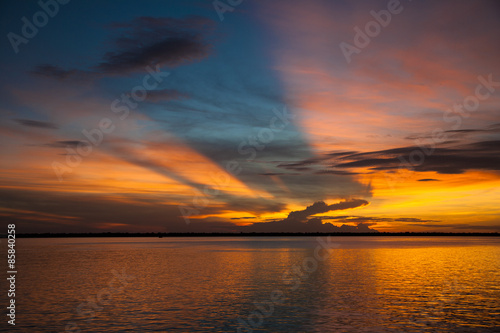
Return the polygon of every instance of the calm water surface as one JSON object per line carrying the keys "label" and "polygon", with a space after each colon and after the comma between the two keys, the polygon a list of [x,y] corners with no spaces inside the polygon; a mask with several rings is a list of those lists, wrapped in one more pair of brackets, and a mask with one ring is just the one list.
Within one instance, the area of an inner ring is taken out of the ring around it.
{"label": "calm water surface", "polygon": [[17,261],[16,325],[14,330],[7,326],[5,316],[0,326],[5,330],[27,332],[150,332],[500,332],[500,240],[495,238],[423,237],[332,237],[329,242],[312,237],[272,238],[113,238],[17,239]]}

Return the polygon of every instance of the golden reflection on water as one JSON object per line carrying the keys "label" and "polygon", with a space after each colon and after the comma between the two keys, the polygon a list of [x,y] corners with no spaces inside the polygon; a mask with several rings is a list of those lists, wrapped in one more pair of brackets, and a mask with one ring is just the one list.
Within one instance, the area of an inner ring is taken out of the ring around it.
{"label": "golden reflection on water", "polygon": [[408,332],[431,331],[455,332],[467,328],[477,328],[470,331],[478,332],[480,328],[490,327],[492,332],[499,329],[500,300],[499,275],[500,252],[498,246],[490,246],[462,247],[448,247],[386,248],[337,250],[324,269],[328,275],[328,281],[324,282],[325,299],[329,300],[318,309],[317,317],[323,322],[313,326],[317,332],[349,332],[355,329],[370,329],[374,331],[404,331]]}
{"label": "golden reflection on water", "polygon": [[[147,239],[19,239],[19,315],[16,329],[20,331],[63,332],[68,323],[78,326],[83,332],[236,332],[239,318],[248,324],[253,319],[254,326],[239,332],[321,332],[498,332],[500,327],[500,245],[497,239],[399,239],[353,237],[334,239],[335,247],[328,250],[329,257],[306,272],[302,265],[307,259],[311,263],[318,243],[315,238]],[[109,292],[109,283],[115,276],[113,270],[134,277],[120,291]],[[259,320],[258,307],[271,303],[270,313]],[[284,294],[280,302],[271,302],[275,291]],[[100,304],[96,297],[107,293],[111,296]],[[97,301],[93,313],[89,312],[89,300]],[[76,311],[81,303],[87,311]]]}

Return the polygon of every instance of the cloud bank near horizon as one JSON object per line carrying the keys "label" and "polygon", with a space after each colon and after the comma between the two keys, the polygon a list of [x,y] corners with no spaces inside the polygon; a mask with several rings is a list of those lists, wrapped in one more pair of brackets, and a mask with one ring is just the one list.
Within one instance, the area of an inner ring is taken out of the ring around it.
{"label": "cloud bank near horizon", "polygon": [[295,211],[290,212],[286,218],[282,220],[267,222],[254,223],[250,225],[241,227],[241,231],[246,232],[379,232],[370,228],[371,223],[360,223],[356,226],[353,226],[344,224],[339,227],[330,223],[323,223],[322,217],[314,217],[314,215],[333,211],[351,209],[366,206],[369,202],[362,199],[350,199],[329,205],[322,201],[316,202],[303,210]]}

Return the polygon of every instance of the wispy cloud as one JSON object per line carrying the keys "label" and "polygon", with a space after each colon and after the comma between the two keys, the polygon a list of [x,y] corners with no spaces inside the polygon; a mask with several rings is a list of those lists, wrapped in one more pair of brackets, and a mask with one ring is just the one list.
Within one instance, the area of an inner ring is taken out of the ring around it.
{"label": "wispy cloud", "polygon": [[162,66],[175,67],[185,63],[197,61],[207,57],[211,53],[212,47],[208,37],[214,30],[215,25],[212,20],[196,16],[192,16],[184,19],[141,17],[130,22],[113,24],[109,26],[115,35],[110,43],[115,48],[105,53],[99,63],[91,68],[81,69],[64,69],[58,66],[50,64],[41,64],[34,68],[33,73],[37,75],[63,80],[70,78],[98,77],[104,75],[127,75],[131,73],[144,71],[147,66]]}
{"label": "wispy cloud", "polygon": [[[496,140],[483,141],[466,144],[456,144],[450,147],[447,141],[447,147],[427,147],[428,154],[420,165],[405,164],[400,162],[410,160],[412,154],[421,148],[417,146],[411,146],[374,151],[362,152],[353,152],[338,154],[324,154],[329,158],[318,159],[316,164],[309,159],[287,164],[278,164],[277,167],[289,169],[299,172],[322,168],[317,173],[325,174],[348,175],[359,173],[366,169],[370,172],[395,170],[399,168],[411,168],[415,171],[433,171],[443,174],[460,174],[470,170],[489,170],[496,171],[500,170],[500,141]],[[436,181],[436,179],[423,179],[419,181]]]}
{"label": "wispy cloud", "polygon": [[64,148],[68,147],[73,148],[77,147],[80,144],[85,145],[86,143],[82,141],[76,140],[62,140],[60,141],[56,141],[44,144],[42,146],[46,147],[57,148]]}
{"label": "wispy cloud", "polygon": [[39,128],[50,129],[57,129],[58,127],[56,124],[48,122],[34,120],[26,119],[14,119],[16,122],[24,126],[29,127]]}
{"label": "wispy cloud", "polygon": [[[424,162],[418,165],[410,166],[417,171],[433,171],[444,174],[460,174],[470,170],[500,170],[500,141],[485,141],[445,148],[435,148],[429,156],[426,156]],[[355,154],[343,157],[349,162],[338,162],[333,165],[336,168],[368,168],[372,170],[395,170],[401,167],[408,167],[401,163],[401,160],[409,160],[411,155],[418,147],[405,147],[400,148]]]}

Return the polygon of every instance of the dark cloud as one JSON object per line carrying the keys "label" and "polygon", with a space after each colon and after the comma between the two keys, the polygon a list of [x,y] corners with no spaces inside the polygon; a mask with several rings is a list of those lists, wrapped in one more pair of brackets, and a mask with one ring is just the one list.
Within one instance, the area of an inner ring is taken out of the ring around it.
{"label": "dark cloud", "polygon": [[396,222],[437,222],[439,221],[433,220],[425,220],[418,218],[397,218],[393,220]]}
{"label": "dark cloud", "polygon": [[130,22],[111,25],[110,27],[116,35],[110,43],[114,46],[114,50],[109,51],[103,55],[102,60],[94,67],[86,70],[78,69],[65,69],[49,64],[41,64],[31,72],[37,75],[63,80],[69,78],[82,78],[86,76],[117,75],[125,75],[136,72],[146,71],[147,65],[152,67],[159,66],[175,67],[182,64],[200,60],[206,58],[211,52],[212,46],[208,40],[215,27],[214,22],[206,18],[193,16],[184,19],[141,17]]}
{"label": "dark cloud", "polygon": [[60,67],[48,64],[44,64],[36,66],[31,72],[31,73],[36,75],[55,79],[60,80],[65,80],[69,78],[79,78],[79,79],[83,78],[87,75],[89,75],[92,73],[84,71],[75,69],[67,70],[60,68]]}
{"label": "dark cloud", "polygon": [[248,226],[244,226],[240,227],[241,231],[248,232],[378,232],[369,228],[368,224],[360,223],[356,226],[343,225],[338,227],[330,223],[323,223],[322,218],[318,217],[314,217],[310,219],[306,219],[313,215],[338,210],[342,210],[364,206],[370,203],[361,199],[352,199],[329,205],[322,201],[317,202],[303,210],[290,212],[287,218],[282,220],[266,222],[254,223]]}
{"label": "dark cloud", "polygon": [[141,17],[127,24],[118,24],[113,26],[123,36],[115,40],[117,50],[105,54],[102,62],[96,67],[99,72],[110,73],[123,73],[140,70],[149,65],[156,64],[163,66],[175,67],[185,62],[189,62],[204,59],[210,52],[211,46],[205,40],[203,31],[213,30],[213,21],[204,18],[194,17],[182,19]]}
{"label": "dark cloud", "polygon": [[[328,153],[320,157],[310,158],[293,162],[279,163],[275,167],[302,172],[314,170],[314,174],[326,174],[351,176],[358,173],[355,168],[368,168],[371,172],[387,170],[391,171],[403,168],[407,168],[413,171],[432,171],[443,174],[460,174],[470,170],[489,170],[496,171],[500,170],[500,140],[480,141],[461,145],[459,141],[453,140],[444,142],[439,145],[432,145],[410,146],[370,152],[358,152],[352,151]],[[467,129],[448,132],[470,133],[475,132],[491,132],[500,128],[499,124],[494,124],[486,129]],[[436,180],[426,179],[420,181],[438,181]]]}
{"label": "dark cloud", "polygon": [[438,179],[426,178],[424,179],[420,179],[417,181],[421,182],[436,181],[441,181]]}
{"label": "dark cloud", "polygon": [[239,230],[243,232],[299,232],[303,233],[308,232],[323,232],[327,233],[336,232],[378,232],[377,230],[369,228],[369,224],[361,223],[356,226],[346,225],[344,224],[339,227],[329,223],[323,223],[320,218],[313,218],[305,222],[281,220],[283,221],[270,222],[254,223],[252,225],[239,227]]}
{"label": "dark cloud", "polygon": [[286,208],[286,204],[282,202],[275,201],[271,201],[267,199],[259,197],[253,198],[238,196],[220,192],[222,193],[218,196],[214,197],[214,199],[221,200],[225,202],[221,209],[219,211],[220,214],[224,211],[234,211],[245,212],[251,214],[260,214],[273,212],[278,212],[282,211]]}
{"label": "dark cloud", "polygon": [[342,170],[338,170],[324,169],[325,167],[324,163],[329,160],[333,158],[340,158],[359,153],[354,151],[349,151],[345,152],[335,152],[326,154],[322,156],[313,157],[302,160],[297,162],[280,163],[276,166],[279,168],[295,171],[300,173],[311,171],[312,174],[319,175],[329,175],[346,176],[350,176],[359,174],[359,173]]}
{"label": "dark cloud", "polygon": [[332,174],[333,175],[356,175],[360,173],[341,170],[319,170],[321,171],[316,171],[315,174],[322,175]]}
{"label": "dark cloud", "polygon": [[27,119],[14,119],[16,122],[24,126],[29,127],[41,128],[50,129],[56,129],[59,127],[53,123],[46,122],[33,120]]}
{"label": "dark cloud", "polygon": [[[458,174],[463,173],[468,170],[500,170],[500,140],[494,140],[479,142],[447,148],[436,148],[406,147],[344,156],[342,160],[350,160],[345,162],[340,161],[332,166],[345,169],[352,168],[367,167],[373,170],[395,170],[401,168],[411,168],[416,171],[433,171],[443,174]],[[422,163],[410,163],[410,161],[416,161]]]}
{"label": "dark cloud", "polygon": [[86,145],[88,145],[88,142],[86,142],[75,140],[68,140],[64,141],[55,141],[51,143],[47,143],[42,145],[46,147],[57,148],[64,148],[68,147],[73,148],[77,147],[79,144]]}
{"label": "dark cloud", "polygon": [[311,171],[312,169],[308,167],[290,167],[286,169],[293,170],[299,172]]}
{"label": "dark cloud", "polygon": [[369,204],[369,202],[365,200],[359,199],[352,199],[329,205],[322,201],[316,202],[312,205],[303,210],[299,211],[294,211],[290,212],[286,220],[292,220],[303,221],[308,217],[312,215],[323,213],[336,210],[342,210],[364,206]]}
{"label": "dark cloud", "polygon": [[276,167],[284,168],[289,170],[300,171],[306,171],[311,170],[310,165],[315,165],[328,158],[329,157],[312,157],[314,158],[309,158],[298,162],[290,163],[281,163]]}
{"label": "dark cloud", "polygon": [[481,129],[461,129],[459,130],[448,130],[444,132],[447,133],[471,133],[480,132],[484,132],[487,130]]}
{"label": "dark cloud", "polygon": [[352,155],[358,153],[357,151],[347,151],[343,152],[334,152],[326,154],[327,156],[334,157],[339,157],[348,155]]}
{"label": "dark cloud", "polygon": [[441,221],[416,218],[398,217],[399,218],[385,217],[381,217],[359,216],[322,216],[322,219],[327,220],[333,220],[352,223],[363,223],[368,224],[366,223],[389,222],[418,222],[422,223],[427,222],[439,222]]}

